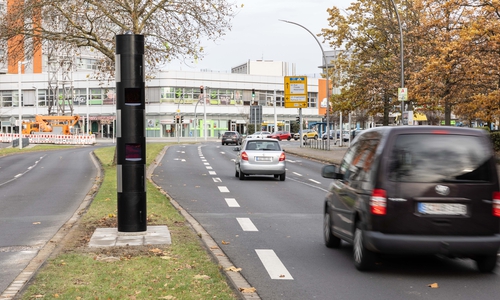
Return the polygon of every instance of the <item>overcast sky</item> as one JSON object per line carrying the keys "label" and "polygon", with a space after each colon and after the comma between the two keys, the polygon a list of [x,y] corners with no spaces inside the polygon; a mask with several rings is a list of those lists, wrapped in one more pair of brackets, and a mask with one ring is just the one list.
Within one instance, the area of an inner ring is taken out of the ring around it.
{"label": "overcast sky", "polygon": [[[321,28],[326,28],[328,15],[326,9],[335,6],[346,9],[353,0],[242,0],[236,0],[244,5],[232,21],[232,30],[217,43],[209,42],[204,45],[205,53],[205,58],[195,63],[175,61],[167,65],[166,70],[187,70],[198,71],[204,69],[208,69],[213,71],[230,72],[231,68],[242,64],[250,60],[269,60],[295,63],[297,75],[311,76],[320,72],[318,66],[322,65],[322,56],[321,49],[312,35],[300,26],[278,21],[282,19],[297,23],[305,27],[315,35],[321,32]],[[324,51],[331,50],[328,44],[323,44]],[[322,37],[317,37],[321,43]]]}

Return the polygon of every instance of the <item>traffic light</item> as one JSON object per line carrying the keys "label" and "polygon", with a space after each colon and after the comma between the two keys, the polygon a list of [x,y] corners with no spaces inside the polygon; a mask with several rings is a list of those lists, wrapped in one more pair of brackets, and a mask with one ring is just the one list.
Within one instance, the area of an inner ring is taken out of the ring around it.
{"label": "traffic light", "polygon": [[252,98],[256,97],[255,96],[255,89],[252,89]]}
{"label": "traffic light", "polygon": [[175,123],[177,123],[177,116],[175,115],[173,116],[174,122]]}
{"label": "traffic light", "polygon": [[175,123],[178,124],[180,123],[180,116],[179,115],[175,115],[174,118]]}
{"label": "traffic light", "polygon": [[299,124],[300,124],[300,118],[298,115],[296,118],[296,123]]}
{"label": "traffic light", "polygon": [[202,86],[200,86],[200,94],[203,94],[204,87]]}
{"label": "traffic light", "polygon": [[181,116],[180,118],[180,122],[182,125],[183,121],[183,116]]}

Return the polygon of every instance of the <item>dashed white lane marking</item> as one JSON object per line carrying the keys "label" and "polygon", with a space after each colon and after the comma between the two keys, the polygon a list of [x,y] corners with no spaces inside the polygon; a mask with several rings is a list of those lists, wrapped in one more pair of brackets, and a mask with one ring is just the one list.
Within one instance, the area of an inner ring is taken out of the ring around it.
{"label": "dashed white lane marking", "polygon": [[258,231],[257,227],[256,227],[250,219],[251,218],[237,218],[237,220],[241,227],[243,231]]}
{"label": "dashed white lane marking", "polygon": [[313,179],[309,179],[309,181],[319,184],[320,184],[322,183]]}
{"label": "dashed white lane marking", "polygon": [[271,279],[286,280],[293,280],[293,278],[284,265],[272,249],[255,249],[258,256],[271,278]]}
{"label": "dashed white lane marking", "polygon": [[212,175],[216,175],[216,172],[214,171],[209,171],[209,174]]}
{"label": "dashed white lane marking", "polygon": [[210,165],[210,163],[206,162],[205,161],[204,165]]}
{"label": "dashed white lane marking", "polygon": [[210,166],[206,166],[206,169],[210,169],[208,170],[214,169]]}
{"label": "dashed white lane marking", "polygon": [[215,177],[213,179],[214,182],[221,182],[223,181],[219,178]]}
{"label": "dashed white lane marking", "polygon": [[240,206],[236,200],[235,198],[225,198],[226,204],[227,202],[228,207],[240,207]]}
{"label": "dashed white lane marking", "polygon": [[225,186],[218,186],[219,191],[222,193],[229,193],[229,191],[227,187]]}
{"label": "dashed white lane marking", "polygon": [[298,176],[302,176],[302,174],[295,172],[292,173]]}

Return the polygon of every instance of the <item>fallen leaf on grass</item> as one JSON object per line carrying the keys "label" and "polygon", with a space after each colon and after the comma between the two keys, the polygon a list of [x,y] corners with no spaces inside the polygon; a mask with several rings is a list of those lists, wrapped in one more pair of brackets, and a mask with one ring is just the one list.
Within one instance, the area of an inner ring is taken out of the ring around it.
{"label": "fallen leaf on grass", "polygon": [[197,279],[203,279],[205,280],[210,279],[210,276],[206,275],[196,275],[192,278]]}
{"label": "fallen leaf on grass", "polygon": [[157,254],[164,252],[162,250],[158,248],[153,248],[155,249],[150,249],[149,251],[154,253]]}
{"label": "fallen leaf on grass", "polygon": [[256,291],[257,290],[253,287],[249,287],[251,288],[239,288],[239,290],[243,293],[255,293]]}
{"label": "fallen leaf on grass", "polygon": [[233,266],[227,268],[224,270],[229,271],[237,272],[241,271],[241,268],[237,268]]}
{"label": "fallen leaf on grass", "polygon": [[434,288],[438,288],[439,287],[437,283],[431,283],[433,284],[429,284],[428,287]]}
{"label": "fallen leaf on grass", "polygon": [[167,296],[157,298],[159,299],[163,299],[170,300],[177,299],[173,296],[169,295]]}

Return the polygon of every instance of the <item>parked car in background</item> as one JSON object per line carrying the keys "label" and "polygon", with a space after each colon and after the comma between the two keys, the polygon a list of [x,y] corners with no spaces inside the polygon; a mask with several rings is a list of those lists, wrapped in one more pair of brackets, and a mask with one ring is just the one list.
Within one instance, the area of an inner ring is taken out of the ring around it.
{"label": "parked car in background", "polygon": [[315,130],[311,129],[304,129],[302,132],[303,140],[312,139],[313,139],[317,140],[319,137],[318,133]]}
{"label": "parked car in background", "polygon": [[267,136],[271,134],[269,131],[257,131],[252,134],[247,136],[246,138],[248,139],[249,138],[267,138]]}
{"label": "parked car in background", "polygon": [[222,145],[226,145],[231,144],[241,145],[243,137],[236,131],[227,131],[222,135],[221,140]]}
{"label": "parked car in background", "polygon": [[[302,132],[302,136],[303,140],[312,139],[318,139],[319,137],[318,133],[315,130],[311,129],[303,129]],[[294,134],[293,138],[296,140],[300,139],[300,133],[295,133],[297,134]]]}
{"label": "parked car in background", "polygon": [[[330,138],[328,139],[336,139],[334,138],[335,136],[335,130],[330,130],[329,133],[328,137]],[[322,135],[322,139],[325,140],[327,139],[327,134],[325,131]],[[337,139],[338,137],[338,132],[337,134]]]}
{"label": "parked car in background", "polygon": [[278,140],[279,141],[284,140],[288,140],[289,141],[292,137],[290,133],[291,132],[285,131],[278,131],[266,136],[269,138],[273,138]]}
{"label": "parked car in background", "polygon": [[330,178],[334,180],[324,202],[323,233],[326,246],[332,248],[341,248],[341,239],[353,245],[354,266],[361,271],[373,267],[378,254],[444,255],[453,258],[472,258],[480,272],[492,272],[497,264],[497,254],[500,247],[500,189],[493,146],[490,137],[485,131],[458,127],[424,126],[387,126],[363,130],[348,148],[340,165],[328,165],[323,167],[321,173],[324,178]]}
{"label": "parked car in background", "polygon": [[247,175],[272,175],[277,179],[284,181],[286,177],[286,160],[285,153],[280,144],[276,139],[266,138],[246,138],[242,146],[237,146],[232,149],[238,152],[235,162],[235,177],[237,177],[241,180],[244,180]]}

